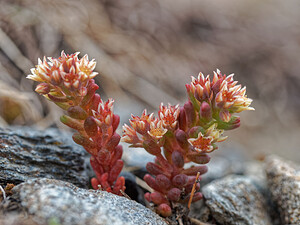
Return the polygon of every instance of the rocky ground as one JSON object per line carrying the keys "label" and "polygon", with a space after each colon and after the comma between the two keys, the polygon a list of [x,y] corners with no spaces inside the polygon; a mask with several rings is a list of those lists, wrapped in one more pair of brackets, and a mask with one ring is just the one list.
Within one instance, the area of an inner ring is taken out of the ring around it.
{"label": "rocky ground", "polygon": [[[139,177],[145,173],[145,169],[141,167],[139,158],[125,149],[124,160],[127,165],[123,174],[125,176],[128,196],[121,197],[105,192],[88,189],[88,178],[92,175],[90,167],[86,162],[88,157],[82,149],[72,142],[68,135],[53,129],[42,133],[32,128],[16,128],[0,130],[0,182],[2,187],[0,201],[0,223],[4,225],[49,224],[53,225],[94,224],[105,225],[116,224],[168,224],[169,222],[146,207],[143,198],[143,191],[145,187]],[[203,200],[193,205],[190,212],[191,224],[246,224],[261,225],[300,224],[300,173],[299,166],[276,156],[270,156],[262,161],[250,161],[234,151],[229,155],[218,155],[208,164],[210,172],[203,176],[202,185]],[[147,160],[153,160],[142,152],[139,156]]]}

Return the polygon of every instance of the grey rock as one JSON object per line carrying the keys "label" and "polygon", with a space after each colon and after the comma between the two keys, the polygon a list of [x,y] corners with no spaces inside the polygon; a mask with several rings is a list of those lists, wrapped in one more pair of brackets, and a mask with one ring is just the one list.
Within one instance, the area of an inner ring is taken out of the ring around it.
{"label": "grey rock", "polygon": [[229,153],[224,155],[218,154],[212,156],[210,162],[207,164],[208,168],[208,172],[202,176],[201,185],[203,186],[209,183],[214,180],[219,179],[231,174],[241,175],[244,174],[245,170],[245,158],[240,154],[235,152],[227,151]]}
{"label": "grey rock", "polygon": [[265,201],[263,197],[252,182],[252,180],[246,177],[235,175],[231,175],[222,179],[214,181],[204,187],[202,191],[205,199],[205,204],[209,209],[213,217],[217,222],[221,224],[248,225],[267,225],[272,224],[269,216],[266,210],[266,205]]}
{"label": "grey rock", "polygon": [[71,134],[61,132],[57,129],[49,129],[42,131],[29,127],[15,127],[17,128],[6,129],[0,128],[0,185],[4,186],[8,183],[18,184],[33,178],[52,178],[70,182],[80,187],[88,187],[88,177],[85,168],[85,160],[86,154],[84,149],[72,141]]}
{"label": "grey rock", "polygon": [[164,225],[166,224],[163,219],[149,209],[134,201],[106,192],[97,190],[88,190],[77,187],[69,183],[61,181],[49,179],[33,179],[16,186],[13,190],[14,193],[12,198],[19,199],[20,203],[25,211],[41,224],[46,224],[49,220],[54,219],[61,225],[120,225],[151,224]]}
{"label": "grey rock", "polygon": [[276,156],[269,156],[266,160],[265,170],[266,170],[268,185],[271,192],[272,198],[276,204],[278,208],[280,215],[282,224],[300,224],[300,167],[291,162],[288,162]]}
{"label": "grey rock", "polygon": [[267,183],[267,179],[266,174],[264,168],[264,163],[260,161],[250,161],[246,163],[245,168],[245,176],[249,177],[252,181],[252,182],[264,197],[266,199],[267,207],[268,214],[269,214],[272,220],[272,224],[275,225],[281,225],[281,222],[278,210],[272,199],[271,193]]}

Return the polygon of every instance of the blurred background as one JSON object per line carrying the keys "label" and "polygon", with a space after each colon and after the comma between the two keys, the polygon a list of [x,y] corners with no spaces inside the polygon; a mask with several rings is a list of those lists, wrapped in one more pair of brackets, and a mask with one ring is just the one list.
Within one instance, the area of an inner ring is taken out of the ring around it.
{"label": "blurred background", "polygon": [[33,92],[35,84],[25,78],[40,57],[47,56],[58,57],[63,49],[66,53],[81,52],[81,57],[86,53],[97,61],[96,71],[100,73],[96,78],[103,99],[115,98],[115,112],[121,116],[121,125],[129,120],[130,114],[140,115],[143,109],[147,108],[148,112],[157,111],[160,102],[175,104],[185,102],[187,98],[185,84],[191,81],[190,75],[197,76],[199,72],[212,75],[217,68],[226,74],[234,73],[237,81],[247,88],[247,95],[254,100],[252,105],[257,111],[241,112],[242,125],[239,129],[227,132],[228,140],[220,145],[220,150],[236,146],[249,157],[259,158],[271,153],[275,153],[289,159],[300,162],[300,73],[300,0],[281,1],[277,0],[226,0],[200,0],[150,0],[146,1],[138,0],[50,0],[0,0],[0,126],[21,125],[31,125],[44,129],[51,127],[67,128],[59,123],[59,116],[63,113],[54,105]]}

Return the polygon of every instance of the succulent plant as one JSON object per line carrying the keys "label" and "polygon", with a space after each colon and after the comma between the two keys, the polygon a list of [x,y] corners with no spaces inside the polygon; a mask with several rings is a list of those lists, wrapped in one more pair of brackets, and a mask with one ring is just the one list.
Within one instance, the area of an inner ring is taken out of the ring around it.
{"label": "succulent plant", "polygon": [[[240,126],[240,118],[232,114],[247,110],[252,110],[255,108],[250,107],[252,100],[245,95],[246,88],[241,88],[233,78],[233,74],[228,76],[222,74],[218,69],[214,74],[212,82],[208,76],[205,77],[201,72],[196,80],[193,76],[191,84],[187,84],[186,87],[189,99],[182,107],[169,105],[168,106],[160,105],[157,118],[155,118],[153,113],[148,114],[145,109],[140,117],[134,116],[129,120],[131,127],[125,124],[123,127],[124,134],[121,141],[129,143],[131,147],[142,147],[149,153],[156,156],[155,162],[150,162],[145,166],[149,173],[144,176],[145,182],[155,191],[152,193],[146,193],[145,198],[150,202],[155,204],[157,212],[163,216],[170,216],[172,212],[175,203],[184,204],[190,201],[194,202],[201,199],[203,195],[199,192],[200,186],[198,181],[197,174],[204,174],[208,168],[204,165],[210,161],[209,153],[217,149],[216,143],[224,141],[227,137],[222,136],[224,131],[236,128]],[[192,162],[195,164],[187,168],[186,163]]]}
{"label": "succulent plant", "polygon": [[39,83],[35,90],[42,95],[66,111],[66,114],[61,116],[61,122],[77,131],[73,135],[73,139],[77,144],[82,145],[87,152],[91,154],[90,162],[97,178],[92,178],[91,183],[94,189],[100,189],[120,195],[125,189],[125,178],[119,176],[124,164],[121,159],[123,151],[121,145],[119,145],[120,137],[116,132],[120,120],[119,116],[113,113],[113,99],[103,102],[99,94],[95,93],[98,87],[93,78],[99,73],[93,71],[97,63],[93,60],[89,61],[87,54],[81,59],[77,58],[79,53],[69,55],[62,52],[58,59],[49,57],[48,62],[45,56],[43,61],[38,60],[38,64],[35,68],[31,69],[31,74],[26,77]]}

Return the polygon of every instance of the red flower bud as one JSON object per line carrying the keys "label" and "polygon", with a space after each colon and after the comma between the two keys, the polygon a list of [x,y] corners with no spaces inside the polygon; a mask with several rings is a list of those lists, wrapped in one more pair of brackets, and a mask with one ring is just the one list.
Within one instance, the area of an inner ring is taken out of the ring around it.
{"label": "red flower bud", "polygon": [[118,127],[120,121],[120,117],[118,115],[114,114],[113,116],[113,120],[112,124],[113,128],[113,132],[115,132],[115,131]]}
{"label": "red flower bud", "polygon": [[229,122],[231,118],[231,113],[230,115],[229,111],[225,110],[221,110],[219,114],[220,119],[225,122]]}
{"label": "red flower bud", "polygon": [[204,129],[203,128],[199,126],[194,126],[196,127],[192,127],[189,132],[188,135],[190,138],[197,138],[199,133],[199,132],[204,133]]}
{"label": "red flower bud", "polygon": [[184,130],[178,129],[175,132],[175,136],[177,141],[182,148],[184,148],[188,146],[187,136],[186,132],[182,131]]}
{"label": "red flower bud", "polygon": [[180,188],[185,186],[188,182],[188,176],[184,174],[179,174],[175,176],[174,176],[172,180],[173,185]]}
{"label": "red flower bud", "polygon": [[86,119],[87,118],[87,114],[86,111],[79,106],[72,106],[70,107],[69,107],[67,111],[69,116],[75,119],[82,120]]}
{"label": "red flower bud", "polygon": [[188,101],[184,104],[185,114],[186,112],[187,126],[190,127],[191,127],[194,123],[196,119],[195,108],[194,110],[193,104],[189,101]]}
{"label": "red flower bud", "polygon": [[83,99],[81,103],[81,106],[87,106],[85,105],[89,104],[93,97],[96,91],[99,87],[95,82],[93,79],[90,79],[87,88],[87,93]]}
{"label": "red flower bud", "polygon": [[210,105],[206,102],[204,102],[206,101],[202,102],[200,109],[200,114],[201,118],[207,120],[211,120],[212,116],[212,113]]}
{"label": "red flower bud", "polygon": [[186,115],[184,107],[180,107],[179,120],[178,118],[179,124],[178,122],[179,126],[179,129],[184,130],[188,129],[187,128],[187,122]]}
{"label": "red flower bud", "polygon": [[46,83],[41,83],[39,84],[38,84],[35,90],[37,93],[44,95],[49,93],[50,91],[50,85]]}
{"label": "red flower bud", "polygon": [[184,158],[181,152],[179,151],[174,151],[172,154],[172,161],[175,166],[179,168],[182,168],[184,165]]}
{"label": "red flower bud", "polygon": [[93,97],[91,101],[90,111],[91,110],[99,111],[98,110],[98,106],[101,101],[102,101],[100,95],[96,93]]}
{"label": "red flower bud", "polygon": [[168,199],[174,202],[180,201],[179,200],[181,196],[181,190],[177,188],[172,188],[172,189],[168,191],[167,195]]}

